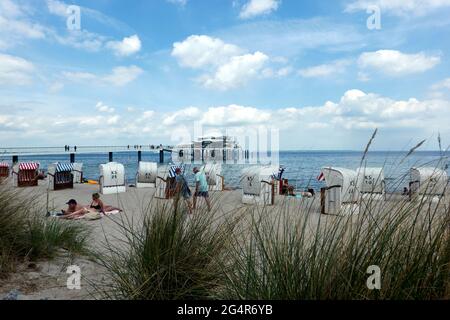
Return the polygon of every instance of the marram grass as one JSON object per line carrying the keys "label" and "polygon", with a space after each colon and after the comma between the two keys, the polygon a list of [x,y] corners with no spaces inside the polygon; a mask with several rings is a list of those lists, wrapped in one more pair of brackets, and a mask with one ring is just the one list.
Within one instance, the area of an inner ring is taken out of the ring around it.
{"label": "marram grass", "polygon": [[45,209],[39,204],[39,200],[36,195],[24,194],[24,192],[13,189],[6,182],[0,183],[0,277],[6,277],[10,272],[14,271],[16,264],[25,261],[44,259],[51,259],[55,257],[60,249],[65,249],[72,254],[88,252],[87,245],[87,239],[90,231],[83,225],[57,219],[45,217]]}

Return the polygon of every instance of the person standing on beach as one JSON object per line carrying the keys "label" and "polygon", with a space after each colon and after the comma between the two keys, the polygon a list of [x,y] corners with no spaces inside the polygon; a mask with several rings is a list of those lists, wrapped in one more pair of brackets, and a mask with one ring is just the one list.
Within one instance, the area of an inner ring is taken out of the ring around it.
{"label": "person standing on beach", "polygon": [[192,206],[190,201],[191,193],[190,189],[184,176],[180,168],[176,168],[175,172],[176,174],[176,191],[177,195],[176,197],[176,201],[178,200],[180,195],[182,196],[188,206],[189,214],[192,214]]}
{"label": "person standing on beach", "polygon": [[200,171],[197,167],[193,167],[193,171],[195,175],[196,187],[193,199],[193,206],[194,210],[196,209],[197,197],[203,197],[205,200],[207,205],[208,211],[211,211],[211,206],[209,198],[208,187],[206,176],[204,172],[200,172]]}

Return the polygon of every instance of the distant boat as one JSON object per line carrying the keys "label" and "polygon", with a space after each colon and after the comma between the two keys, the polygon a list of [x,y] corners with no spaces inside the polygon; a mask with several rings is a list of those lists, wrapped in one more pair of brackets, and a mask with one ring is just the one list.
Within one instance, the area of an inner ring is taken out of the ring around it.
{"label": "distant boat", "polygon": [[228,136],[211,136],[207,137],[201,137],[189,144],[179,144],[172,149],[172,162],[204,162],[206,163],[211,162],[219,162],[240,160],[244,159],[244,151],[235,138]]}

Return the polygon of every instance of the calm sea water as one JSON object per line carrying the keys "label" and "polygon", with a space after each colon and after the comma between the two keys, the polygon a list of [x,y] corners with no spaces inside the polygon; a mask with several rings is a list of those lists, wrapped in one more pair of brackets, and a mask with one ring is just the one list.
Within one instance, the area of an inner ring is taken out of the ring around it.
{"label": "calm sea water", "polygon": [[[316,178],[320,172],[320,168],[326,166],[342,167],[352,169],[356,169],[361,164],[362,152],[348,151],[281,151],[279,157],[280,165],[285,167],[284,177],[289,179],[289,183],[300,189],[311,187],[317,190],[323,186],[323,182],[318,182]],[[416,166],[432,166],[447,167],[447,173],[450,173],[448,169],[450,153],[443,154],[439,152],[424,151],[414,153],[405,159],[406,152],[369,152],[363,164],[369,167],[385,167],[386,184],[388,191],[397,191],[407,185],[407,176],[409,168]],[[76,162],[83,162],[84,178],[96,180],[99,176],[99,164],[108,162],[108,153],[103,153],[93,154],[76,154]],[[137,151],[114,153],[114,161],[124,164],[128,183],[134,183],[137,169]],[[247,165],[229,164],[223,164],[223,174],[225,178],[226,185],[232,187],[239,187],[241,170]],[[49,164],[56,162],[67,162],[70,154],[56,155],[49,155],[35,156],[20,156],[18,161],[36,161],[40,163],[42,169],[46,169]],[[148,161],[159,162],[159,153],[142,151],[142,161]],[[187,176],[190,181],[193,175],[191,170],[194,165],[187,165]],[[165,159],[168,164],[171,160],[169,154],[165,154]],[[11,162],[9,158],[5,159],[0,156],[0,161]],[[445,157],[443,161],[441,156]]]}

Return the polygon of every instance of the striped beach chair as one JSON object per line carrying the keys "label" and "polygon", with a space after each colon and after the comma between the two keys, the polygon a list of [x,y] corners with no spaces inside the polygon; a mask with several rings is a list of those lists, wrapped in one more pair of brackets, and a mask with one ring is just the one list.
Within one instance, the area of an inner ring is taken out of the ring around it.
{"label": "striped beach chair", "polygon": [[38,185],[38,175],[39,163],[31,162],[25,162],[14,165],[12,175],[13,173],[13,185],[16,187],[29,187]]}
{"label": "striped beach chair", "polygon": [[9,177],[10,169],[9,164],[5,162],[0,162],[0,181]]}
{"label": "striped beach chair", "polygon": [[175,172],[178,167],[184,175],[185,170],[185,164],[181,164],[179,165],[174,165],[162,166],[158,168],[158,172],[156,180],[156,190],[155,197],[162,199],[168,199],[172,198],[175,194],[176,180],[176,174]]}
{"label": "striped beach chair", "polygon": [[74,168],[72,163],[57,163],[49,165],[48,169],[49,181],[49,185],[52,190],[72,189],[73,187],[74,178],[72,172]]}

